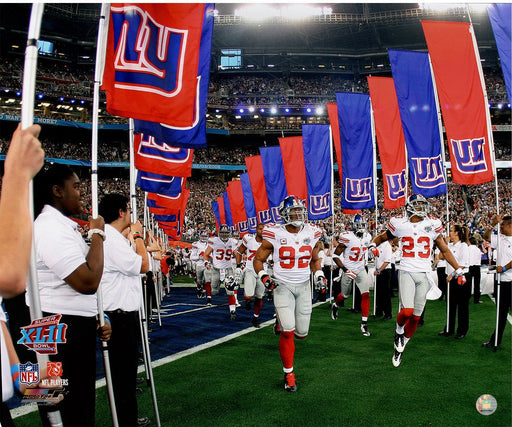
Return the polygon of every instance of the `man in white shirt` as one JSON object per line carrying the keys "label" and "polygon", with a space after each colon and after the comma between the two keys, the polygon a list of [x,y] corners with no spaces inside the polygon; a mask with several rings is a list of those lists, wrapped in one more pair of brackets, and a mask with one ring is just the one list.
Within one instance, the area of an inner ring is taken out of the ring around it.
{"label": "man in white shirt", "polygon": [[376,277],[376,297],[377,301],[376,308],[376,317],[383,315],[382,320],[388,320],[392,318],[391,292],[392,294],[391,285],[391,266],[392,250],[390,242],[387,241],[378,246],[379,255],[375,257],[375,269],[374,274]]}
{"label": "man in white shirt", "polygon": [[483,302],[480,299],[481,293],[480,289],[481,275],[481,263],[482,253],[478,245],[477,237],[471,236],[469,239],[469,244],[468,248],[469,254],[469,279],[470,281],[469,286],[473,285],[473,301],[475,305]]}
{"label": "man in white shirt", "polygon": [[[141,275],[149,271],[149,259],[142,234],[142,226],[140,222],[131,223],[129,199],[121,194],[108,194],[103,197],[99,205],[99,212],[104,218],[106,223],[105,227],[106,239],[104,246],[104,270],[100,285],[102,294],[104,311],[110,319],[113,332],[108,348],[117,416],[120,426],[138,426],[150,424],[148,418],[138,418],[138,411],[136,395],[136,384],[138,360],[138,348],[140,332],[139,316],[142,300],[142,288]],[[135,252],[126,236],[128,232],[132,234],[135,247]]]}

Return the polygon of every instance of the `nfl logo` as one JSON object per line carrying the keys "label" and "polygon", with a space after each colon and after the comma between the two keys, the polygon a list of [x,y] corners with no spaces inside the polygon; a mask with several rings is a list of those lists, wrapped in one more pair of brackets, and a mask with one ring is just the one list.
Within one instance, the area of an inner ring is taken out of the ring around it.
{"label": "nfl logo", "polygon": [[39,382],[39,368],[37,363],[35,364],[29,362],[25,364],[19,364],[20,373],[19,382],[27,385],[36,384]]}

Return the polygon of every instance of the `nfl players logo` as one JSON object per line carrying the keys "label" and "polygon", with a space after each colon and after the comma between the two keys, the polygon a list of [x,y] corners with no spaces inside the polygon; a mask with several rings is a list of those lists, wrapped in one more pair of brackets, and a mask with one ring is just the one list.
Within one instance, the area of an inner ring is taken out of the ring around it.
{"label": "nfl players logo", "polygon": [[50,377],[55,377],[62,376],[63,373],[62,362],[47,362],[47,376]]}
{"label": "nfl players logo", "polygon": [[37,384],[39,381],[39,366],[37,363],[33,365],[30,361],[25,364],[19,364],[19,369],[20,373],[19,380],[20,383],[28,385]]}

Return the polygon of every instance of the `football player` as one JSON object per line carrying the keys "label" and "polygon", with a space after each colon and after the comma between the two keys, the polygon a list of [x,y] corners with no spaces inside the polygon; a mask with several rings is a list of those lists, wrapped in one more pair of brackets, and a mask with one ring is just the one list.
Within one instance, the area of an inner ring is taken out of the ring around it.
{"label": "football player", "polygon": [[[252,320],[253,327],[260,328],[259,315],[261,311],[263,298],[265,291],[265,287],[255,272],[253,265],[253,260],[257,251],[263,240],[262,234],[265,224],[259,223],[256,228],[256,234],[247,234],[243,237],[242,242],[239,246],[236,253],[237,269],[235,272],[235,276],[238,274],[243,275],[244,291],[244,297],[246,308],[250,311],[250,303],[254,297],[254,312]],[[244,254],[246,257],[246,267],[242,274],[242,262]],[[268,272],[266,262],[263,269]]]}
{"label": "football player", "polygon": [[396,327],[394,339],[394,351],[392,359],[393,366],[398,367],[401,363],[402,355],[405,347],[415,331],[426,303],[426,296],[430,286],[428,275],[431,269],[432,251],[435,243],[447,261],[454,269],[454,276],[458,277],[463,276],[463,269],[457,262],[448,247],[442,235],[443,227],[440,220],[429,216],[430,206],[427,200],[421,195],[411,195],[408,199],[405,207],[407,216],[399,216],[391,218],[386,231],[376,236],[373,241],[377,246],[387,240],[392,240],[397,236],[402,254],[399,273],[399,288],[400,310],[397,316]]}
{"label": "football player", "polygon": [[209,233],[205,230],[201,232],[199,241],[194,242],[192,245],[191,256],[190,258],[193,264],[193,269],[195,272],[195,277],[197,292],[197,297],[202,298],[206,297],[206,290],[204,289],[205,281],[205,262],[203,258],[205,252],[208,245]]}
{"label": "football player", "polygon": [[[313,271],[315,282],[325,288],[327,283],[321,268],[317,244],[322,234],[321,230],[314,225],[307,223],[307,212],[304,204],[298,197],[290,195],[283,199],[278,210],[284,224],[278,225],[270,225],[264,228],[262,235],[263,240],[256,253],[253,263],[254,270],[267,289],[273,289],[273,298],[280,330],[279,350],[283,366],[285,390],[293,392],[297,389],[295,375],[293,371],[293,364],[295,349],[294,337],[302,340],[308,335],[312,306],[312,296],[310,282],[310,275]],[[264,269],[264,264],[271,253],[274,261],[273,270],[274,278],[270,277]]]}
{"label": "football player", "polygon": [[368,337],[371,335],[367,325],[370,304],[369,291],[372,280],[365,267],[366,256],[366,252],[369,247],[376,256],[378,251],[368,238],[367,227],[367,222],[360,214],[354,216],[352,223],[352,231],[346,231],[340,234],[338,241],[338,245],[334,253],[337,257],[333,258],[335,262],[342,271],[341,286],[341,291],[331,306],[331,316],[333,320],[337,320],[339,306],[342,305],[342,301],[350,295],[353,279],[361,294],[361,306],[362,318],[360,328],[362,335]]}
{"label": "football player", "polygon": [[236,249],[236,241],[231,238],[231,229],[226,225],[222,225],[219,229],[219,236],[210,238],[205,252],[203,258],[207,272],[206,273],[206,281],[205,286],[207,294],[207,305],[211,305],[211,296],[219,293],[221,282],[225,285],[226,292],[228,296],[228,302],[230,313],[231,320],[236,320],[236,298],[235,296],[236,284],[233,280],[226,281],[227,278],[233,278],[232,258]]}

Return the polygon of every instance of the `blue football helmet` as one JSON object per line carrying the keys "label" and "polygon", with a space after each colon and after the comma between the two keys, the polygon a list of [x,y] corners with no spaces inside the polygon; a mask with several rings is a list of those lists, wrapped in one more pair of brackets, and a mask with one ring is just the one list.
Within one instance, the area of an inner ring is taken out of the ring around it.
{"label": "blue football helmet", "polygon": [[226,225],[222,225],[219,230],[219,237],[223,242],[227,242],[231,236],[231,232],[230,228]]}
{"label": "blue football helmet", "polygon": [[299,227],[303,225],[307,220],[307,210],[303,202],[297,196],[289,195],[280,203],[279,208],[279,213],[285,225],[291,225],[295,227]]}
{"label": "blue football helmet", "polygon": [[353,219],[352,222],[352,229],[355,234],[356,232],[356,235],[361,236],[367,231],[367,222],[365,218],[359,214],[356,214]]}
{"label": "blue football helmet", "polygon": [[409,196],[405,207],[408,217],[417,216],[421,218],[425,218],[430,212],[430,204],[424,196],[418,194]]}

